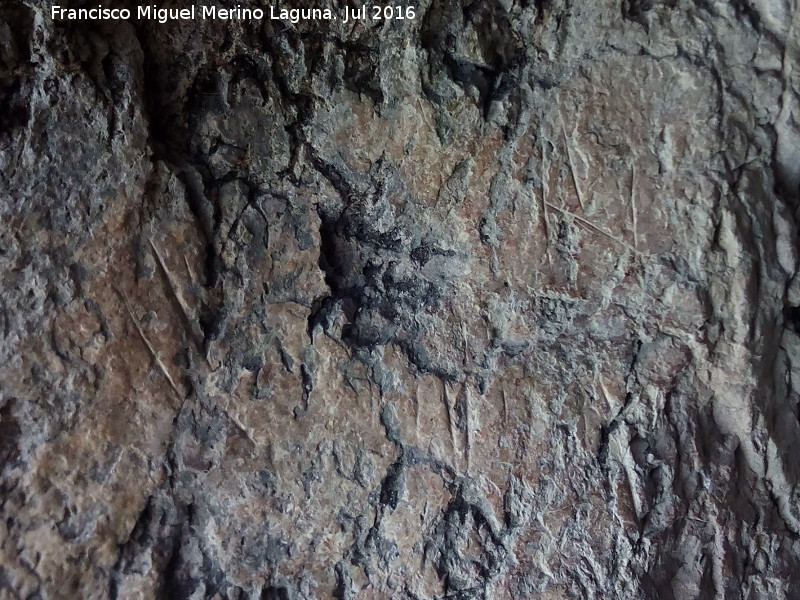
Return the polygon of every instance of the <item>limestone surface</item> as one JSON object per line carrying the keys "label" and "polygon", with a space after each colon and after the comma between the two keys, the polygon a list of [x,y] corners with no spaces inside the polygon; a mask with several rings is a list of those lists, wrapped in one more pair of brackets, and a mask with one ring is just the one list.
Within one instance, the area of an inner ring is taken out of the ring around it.
{"label": "limestone surface", "polygon": [[[800,287],[797,225],[800,205],[800,7],[797,0],[428,0],[381,3],[414,8],[414,19],[75,21],[51,19],[51,0],[2,0],[0,21],[0,600],[337,600],[702,599],[790,600],[800,598]],[[288,0],[276,8],[326,8],[341,16],[345,2]],[[240,0],[240,8],[270,8],[258,0]]]}

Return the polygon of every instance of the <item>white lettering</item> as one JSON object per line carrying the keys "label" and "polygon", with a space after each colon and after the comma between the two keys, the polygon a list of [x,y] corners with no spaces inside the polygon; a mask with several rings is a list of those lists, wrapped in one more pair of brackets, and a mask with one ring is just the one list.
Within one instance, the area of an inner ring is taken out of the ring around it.
{"label": "white lettering", "polygon": [[289,9],[283,8],[278,11],[272,6],[270,9],[270,19],[286,21],[296,24],[303,20],[330,20],[333,19],[331,9],[320,9],[316,8],[312,9],[295,9],[297,8]]}
{"label": "white lettering", "polygon": [[230,9],[215,7],[214,6],[208,7],[203,6],[201,9],[201,18],[206,19],[233,20],[262,20],[264,17],[264,11],[259,8],[252,9],[239,6]]}
{"label": "white lettering", "polygon": [[56,5],[51,8],[51,18],[54,20],[58,19],[63,20],[125,20],[130,19],[131,15],[130,10],[126,9],[109,9],[98,6],[97,8],[83,9],[65,9]]}
{"label": "white lettering", "polygon": [[164,24],[171,20],[191,20],[195,18],[195,7],[179,9],[172,9],[160,8],[154,5],[152,6],[138,6],[137,16],[139,20],[154,20]]}

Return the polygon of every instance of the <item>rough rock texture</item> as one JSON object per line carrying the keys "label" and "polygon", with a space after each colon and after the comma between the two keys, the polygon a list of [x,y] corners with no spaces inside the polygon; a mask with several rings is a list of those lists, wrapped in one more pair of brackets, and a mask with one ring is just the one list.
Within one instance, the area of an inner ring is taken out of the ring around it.
{"label": "rough rock texture", "polygon": [[0,599],[313,599],[800,598],[800,423],[800,285],[796,226],[800,179],[800,13],[796,0],[581,0],[419,0],[415,21],[312,22],[54,23],[39,0],[2,0],[0,15]]}

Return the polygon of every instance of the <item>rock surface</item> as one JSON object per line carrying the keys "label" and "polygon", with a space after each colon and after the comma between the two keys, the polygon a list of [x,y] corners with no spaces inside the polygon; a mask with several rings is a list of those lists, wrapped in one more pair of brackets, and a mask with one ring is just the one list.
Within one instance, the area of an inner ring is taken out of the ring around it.
{"label": "rock surface", "polygon": [[800,12],[797,1],[419,0],[414,21],[196,21],[180,23],[52,22],[47,1],[3,0],[0,14],[0,599],[557,599],[800,599],[800,421],[800,286],[796,222],[800,181]]}

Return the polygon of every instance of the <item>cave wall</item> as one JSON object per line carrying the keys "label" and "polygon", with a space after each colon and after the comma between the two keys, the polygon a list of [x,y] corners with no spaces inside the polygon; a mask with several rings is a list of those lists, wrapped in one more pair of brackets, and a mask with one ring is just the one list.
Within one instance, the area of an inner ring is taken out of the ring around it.
{"label": "cave wall", "polygon": [[800,318],[796,216],[800,186],[800,20],[796,1],[418,0],[415,19],[401,21],[53,22],[46,2],[3,0],[0,17],[0,599],[231,599],[769,599],[800,598],[799,468]]}

